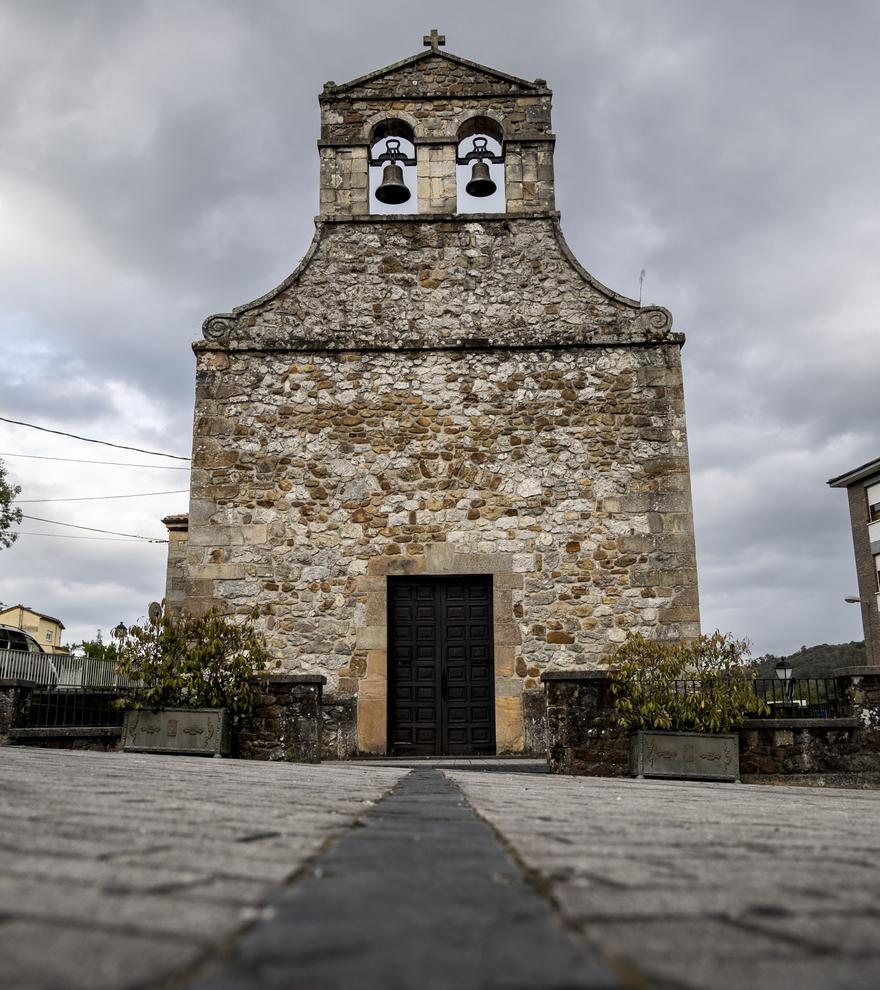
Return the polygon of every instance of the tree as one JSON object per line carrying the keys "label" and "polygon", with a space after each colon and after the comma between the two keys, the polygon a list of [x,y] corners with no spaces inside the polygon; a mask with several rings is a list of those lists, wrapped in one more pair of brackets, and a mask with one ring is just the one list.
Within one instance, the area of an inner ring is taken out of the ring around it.
{"label": "tree", "polygon": [[261,693],[257,675],[268,667],[270,659],[263,635],[254,627],[255,613],[243,620],[235,621],[221,614],[215,609],[201,616],[167,610],[163,603],[146,622],[132,626],[120,643],[117,664],[118,673],[131,681],[126,704],[134,708],[184,707],[188,708],[223,707],[235,712],[250,713],[259,701]]}
{"label": "tree", "polygon": [[20,486],[13,485],[7,481],[4,463],[0,459],[0,547],[9,548],[19,535],[12,530],[12,526],[20,524],[22,517],[22,510],[14,506],[14,501],[21,491]]}
{"label": "tree", "polygon": [[98,635],[96,639],[92,640],[84,640],[80,643],[71,645],[71,653],[75,650],[81,650],[86,658],[92,660],[106,660],[115,662],[118,658],[119,652],[119,647],[114,643],[108,644],[104,644],[101,638],[100,630],[98,630]]}
{"label": "tree", "polygon": [[618,724],[627,729],[714,732],[727,732],[743,723],[749,715],[766,714],[769,708],[754,689],[755,672],[748,664],[750,651],[748,642],[717,631],[710,636],[702,635],[692,641],[676,642],[649,640],[640,635],[630,635],[614,655],[613,662],[615,676],[612,687]]}

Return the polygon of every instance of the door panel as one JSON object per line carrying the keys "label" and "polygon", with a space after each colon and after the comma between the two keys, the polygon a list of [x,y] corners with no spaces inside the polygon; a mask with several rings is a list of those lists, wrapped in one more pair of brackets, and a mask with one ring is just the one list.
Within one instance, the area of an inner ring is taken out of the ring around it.
{"label": "door panel", "polygon": [[494,753],[494,675],[492,651],[492,618],[491,577],[481,576],[441,578],[389,578],[389,744],[391,752],[400,755],[465,755]]}

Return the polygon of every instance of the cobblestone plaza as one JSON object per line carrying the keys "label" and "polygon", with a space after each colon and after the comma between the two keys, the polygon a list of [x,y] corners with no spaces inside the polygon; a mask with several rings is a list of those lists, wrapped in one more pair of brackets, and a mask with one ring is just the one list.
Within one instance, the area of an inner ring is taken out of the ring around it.
{"label": "cobblestone plaza", "polygon": [[539,774],[536,761],[454,761],[422,768],[365,763],[309,765],[4,748],[0,760],[0,973],[8,990],[116,990],[177,987],[396,988],[597,987],[718,988],[874,988],[879,965],[880,794],[872,791],[571,778]]}

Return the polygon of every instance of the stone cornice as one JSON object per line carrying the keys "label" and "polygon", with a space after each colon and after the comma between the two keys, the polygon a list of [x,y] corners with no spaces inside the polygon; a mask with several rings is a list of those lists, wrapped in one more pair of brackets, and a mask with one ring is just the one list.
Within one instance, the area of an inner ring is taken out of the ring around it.
{"label": "stone cornice", "polygon": [[454,223],[465,224],[477,222],[484,223],[508,223],[526,220],[548,220],[559,221],[561,214],[557,211],[538,211],[515,214],[511,213],[425,213],[403,214],[367,214],[342,216],[325,214],[317,215],[314,219],[315,224],[365,224],[374,223],[389,224],[412,223]]}
{"label": "stone cornice", "polygon": [[398,103],[402,100],[431,102],[442,101],[497,101],[502,98],[508,97],[542,95],[550,95],[550,90],[544,89],[529,93],[492,93],[472,92],[448,93],[444,92],[436,93],[418,93],[399,95],[376,95],[352,97],[346,94],[339,96],[321,94],[318,100],[322,104],[345,101],[346,102],[360,101],[372,103]]}
{"label": "stone cornice", "polygon": [[[556,135],[551,132],[534,132],[532,133],[518,133],[504,138],[504,146],[530,144],[556,144]],[[319,138],[317,142],[317,148],[370,148],[370,141],[365,138],[358,140],[351,140],[340,138]],[[414,146],[458,145],[461,139],[455,135],[421,135],[415,134],[413,141]]]}
{"label": "stone cornice", "polygon": [[306,353],[310,354],[331,353],[337,354],[380,353],[419,353],[452,351],[483,352],[550,352],[607,349],[635,349],[670,346],[682,348],[686,339],[685,334],[673,332],[660,339],[632,341],[606,338],[559,343],[546,343],[523,344],[500,342],[491,342],[482,338],[464,338],[441,344],[428,343],[417,346],[411,344],[397,345],[335,345],[322,342],[302,340],[285,343],[274,342],[259,346],[252,342],[228,343],[205,340],[194,341],[191,346],[195,354],[208,352],[231,353]]}

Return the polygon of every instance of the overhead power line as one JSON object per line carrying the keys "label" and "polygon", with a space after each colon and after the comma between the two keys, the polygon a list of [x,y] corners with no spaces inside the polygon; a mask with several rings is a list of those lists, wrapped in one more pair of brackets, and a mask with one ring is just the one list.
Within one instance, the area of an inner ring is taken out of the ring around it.
{"label": "overhead power line", "polygon": [[142,448],[89,438],[58,430],[52,429],[21,421],[17,421],[9,418],[0,416],[0,421],[16,425],[35,429],[40,431],[71,438],[81,441],[127,450],[189,462],[192,458]]}
{"label": "overhead power line", "polygon": [[147,468],[155,470],[165,470],[190,471],[190,467],[184,467],[124,462],[110,462],[98,460],[90,460],[56,457],[44,455],[34,455],[0,452],[0,457],[7,457],[37,459],[62,462],[132,467],[139,468]]}
{"label": "overhead power line", "polygon": [[34,516],[22,514],[22,518],[70,528],[74,528],[93,532],[102,533],[150,542],[167,542],[167,541],[139,535],[126,533],[62,522]]}
{"label": "overhead power line", "polygon": [[19,499],[15,501],[17,505],[42,503],[71,502],[116,499],[121,499],[158,496],[187,493],[190,490],[180,490],[157,492],[113,495],[82,497],[35,499]]}
{"label": "overhead power line", "polygon": [[[22,536],[78,540],[101,542],[113,542],[136,543],[144,542],[143,538],[127,538],[92,536],[83,536],[67,534],[41,533],[37,533],[26,531],[17,531],[15,536]],[[156,539],[147,541],[151,543],[168,544],[167,540]]]}

